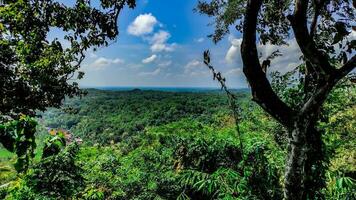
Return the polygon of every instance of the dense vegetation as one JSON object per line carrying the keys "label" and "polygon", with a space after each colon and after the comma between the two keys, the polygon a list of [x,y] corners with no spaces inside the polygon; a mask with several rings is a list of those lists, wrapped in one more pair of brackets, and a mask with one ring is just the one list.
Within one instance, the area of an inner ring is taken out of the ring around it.
{"label": "dense vegetation", "polygon": [[85,142],[104,144],[108,144],[112,141],[119,142],[137,133],[142,132],[148,126],[157,126],[180,120],[180,119],[185,118],[195,119],[201,122],[207,123],[212,120],[213,114],[226,112],[227,109],[224,96],[217,93],[169,93],[154,91],[147,91],[135,90],[124,92],[120,92],[93,90],[89,90],[89,94],[84,98],[69,99],[65,104],[63,110],[51,109],[44,113],[43,119],[47,127],[54,128],[63,128],[72,132],[77,136],[83,138]]}
{"label": "dense vegetation", "polygon": [[[90,89],[85,97],[66,100],[63,109],[51,109],[43,114],[38,131],[38,148],[37,156],[27,173],[17,175],[10,165],[16,157],[1,150],[1,183],[11,183],[1,188],[1,197],[8,199],[149,199],[281,199],[283,195],[282,188],[286,149],[286,131],[276,122],[250,100],[250,93],[238,92],[238,103],[244,111],[241,115],[240,128],[242,133],[243,149],[239,145],[240,141],[236,133],[234,121],[229,111],[227,99],[223,93],[217,92],[183,93],[135,90],[131,91],[103,91]],[[355,198],[355,125],[354,117],[356,110],[354,103],[356,92],[355,87],[345,84],[334,91],[328,102],[324,107],[324,121],[320,123],[320,127],[325,133],[325,140],[331,162],[327,169],[327,186],[323,193],[329,199],[350,199]],[[67,130],[77,138],[81,138],[83,142],[78,144],[66,138]],[[285,98],[290,98],[297,88],[283,88]]]}
{"label": "dense vegetation", "polygon": [[[232,24],[242,36],[241,49],[243,71],[253,92],[232,94],[225,85],[226,80],[212,65],[209,50],[204,52],[204,64],[212,71],[214,80],[218,81],[227,97],[218,92],[188,93],[173,93],[135,90],[123,92],[89,90],[89,95],[81,99],[83,92],[76,81],[83,78],[84,73],[79,71],[87,50],[106,46],[118,36],[118,16],[125,6],[135,8],[136,0],[100,0],[94,7],[89,0],[78,0],[71,6],[51,0],[39,0],[24,1],[5,0],[0,2],[0,148],[0,198],[9,199],[200,199],[284,199],[288,200],[321,199],[356,199],[355,182],[355,114],[355,76],[351,74],[356,66],[355,41],[351,34],[356,29],[354,25],[356,0],[297,0],[293,1],[267,0],[220,0],[198,1],[197,11],[214,19],[215,33],[210,36],[216,43],[230,32]],[[274,58],[283,55],[277,50],[268,55],[259,54],[257,44],[282,46],[288,44],[292,34],[300,50],[301,65],[283,75],[275,71],[271,81],[266,73]],[[53,28],[63,31],[63,38],[48,39],[48,35]],[[64,101],[68,96],[77,98]]]}

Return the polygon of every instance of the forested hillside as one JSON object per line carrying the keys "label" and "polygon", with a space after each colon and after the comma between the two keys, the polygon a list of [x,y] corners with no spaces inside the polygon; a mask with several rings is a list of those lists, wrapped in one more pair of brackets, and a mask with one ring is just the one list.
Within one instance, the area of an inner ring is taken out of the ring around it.
{"label": "forested hillside", "polygon": [[[57,197],[75,199],[282,199],[282,186],[286,149],[286,131],[252,102],[249,93],[237,93],[239,104],[243,110],[239,124],[242,135],[242,150],[225,93],[217,92],[183,93],[133,90],[129,91],[106,91],[90,89],[84,98],[67,99],[62,109],[50,109],[39,119],[40,123],[38,149],[51,150],[58,148],[58,152],[47,157],[39,150],[30,170],[26,175],[16,177],[11,165],[15,157],[2,149],[1,184],[11,181],[11,187],[2,188],[2,198],[11,199],[57,199]],[[320,122],[320,128],[326,132],[325,139],[331,163],[327,168],[327,188],[322,192],[330,199],[351,199],[355,197],[355,116],[355,89],[339,87],[325,106],[324,122]],[[74,135],[70,142],[66,137],[69,134]],[[336,111],[337,107],[342,107],[342,112]],[[75,138],[81,138],[80,142],[74,142]]]}
{"label": "forested hillside", "polygon": [[[72,132],[77,136],[82,137],[86,142],[90,143],[109,144],[111,141],[116,142],[122,141],[124,137],[137,134],[144,130],[146,127],[162,125],[177,121],[184,118],[195,119],[203,123],[209,123],[214,115],[228,112],[226,97],[219,92],[181,93],[153,91],[143,91],[138,89],[129,91],[116,92],[90,89],[88,95],[83,98],[79,98],[69,99],[65,104],[63,110],[51,109],[43,114],[43,120],[46,127],[51,128],[63,128]],[[245,98],[248,94],[241,93],[241,97]]]}

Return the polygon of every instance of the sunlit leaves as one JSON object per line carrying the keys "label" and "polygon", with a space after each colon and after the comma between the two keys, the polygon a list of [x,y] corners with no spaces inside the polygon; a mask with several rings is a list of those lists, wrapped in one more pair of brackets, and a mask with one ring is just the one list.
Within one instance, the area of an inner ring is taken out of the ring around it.
{"label": "sunlit leaves", "polygon": [[[82,174],[82,169],[75,163],[79,149],[79,148],[76,144],[72,144],[67,147],[56,154],[42,159],[40,162],[33,166],[30,172],[25,175],[24,179],[24,183],[29,189],[32,194],[36,194],[36,197],[31,199],[37,199],[40,197],[48,197],[45,199],[52,198],[57,198],[59,197],[67,199],[72,196],[80,189],[83,184],[84,180]],[[14,193],[18,195],[17,199],[22,199],[25,192],[22,188],[18,188]]]}
{"label": "sunlit leaves", "polygon": [[0,124],[0,135],[1,141],[5,148],[10,151],[17,154],[17,161],[15,165],[16,170],[20,172],[27,170],[30,163],[30,159],[34,157],[34,151],[36,147],[35,137],[36,129],[37,122],[30,118],[26,116],[21,116],[19,120],[15,120],[8,122],[4,124]]}

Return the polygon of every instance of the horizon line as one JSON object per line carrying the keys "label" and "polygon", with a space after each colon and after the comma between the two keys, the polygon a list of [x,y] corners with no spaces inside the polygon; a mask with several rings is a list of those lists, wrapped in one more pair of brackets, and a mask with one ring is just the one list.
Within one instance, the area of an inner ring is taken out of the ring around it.
{"label": "horizon line", "polygon": [[[219,89],[220,91],[220,87],[204,86],[80,86],[81,89],[89,89],[94,88],[92,89],[101,88],[139,88],[173,88],[180,88],[195,89],[193,88],[200,89],[198,88],[207,89]],[[228,89],[250,89],[247,87],[232,87]]]}

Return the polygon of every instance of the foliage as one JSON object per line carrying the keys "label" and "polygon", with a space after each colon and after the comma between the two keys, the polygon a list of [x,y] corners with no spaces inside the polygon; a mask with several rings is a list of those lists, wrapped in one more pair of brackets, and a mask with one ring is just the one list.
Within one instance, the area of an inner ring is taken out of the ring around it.
{"label": "foliage", "polygon": [[[25,151],[33,152],[34,147],[34,131],[25,131],[25,137],[28,141],[17,142],[21,138],[15,138],[3,131],[4,126],[16,126],[18,120],[23,120],[20,115],[25,114],[31,117],[35,116],[37,110],[43,111],[50,107],[59,107],[66,96],[71,97],[82,94],[76,80],[83,78],[84,73],[78,71],[84,58],[84,52],[92,47],[99,47],[108,45],[108,41],[115,39],[118,34],[117,20],[120,12],[126,4],[131,8],[135,7],[135,0],[122,0],[118,1],[108,0],[102,0],[98,9],[90,5],[90,1],[78,0],[73,7],[51,0],[16,1],[10,0],[3,0],[0,6],[0,95],[0,123],[1,127],[0,140],[4,147],[11,151],[15,150],[19,158],[17,166],[17,170],[25,169],[32,154]],[[49,42],[48,35],[54,28],[63,31],[63,38],[55,38]],[[17,133],[24,131],[22,127],[17,127]],[[69,42],[69,47],[63,46],[63,41]],[[8,125],[7,122],[16,124]]]}
{"label": "foliage", "polygon": [[[40,121],[48,128],[65,128],[85,141],[83,145],[72,144],[67,146],[63,133],[45,140],[39,140],[39,145],[44,147],[41,160],[35,162],[31,165],[30,159],[35,156],[35,135],[37,123],[32,119],[38,110],[45,111],[49,106],[60,107],[65,98],[83,94],[76,83],[85,73],[78,71],[87,49],[105,46],[118,35],[117,18],[124,6],[135,7],[135,0],[103,0],[94,8],[88,0],[77,0],[73,7],[53,1],[19,1],[5,0],[0,7],[0,141],[5,148],[18,156],[15,168],[23,173],[16,176],[10,166],[16,157],[10,158],[0,165],[1,177],[0,198],[15,199],[282,199],[283,169],[286,165],[284,157],[289,151],[285,143],[295,144],[283,128],[248,100],[250,94],[244,93],[234,94],[239,108],[243,108],[248,113],[239,113],[239,124],[236,116],[231,116],[228,107],[229,100],[220,93],[170,93],[136,90],[124,92],[89,90],[89,95],[82,99],[77,98],[65,101],[65,110],[50,109]],[[283,75],[277,72],[272,75],[273,94],[294,111],[304,109],[303,103],[307,102],[319,88],[329,84],[324,75],[337,72],[331,87],[354,65],[349,64],[348,57],[354,55],[355,40],[348,40],[355,16],[351,1],[299,1],[295,1],[299,6],[306,2],[305,18],[312,18],[310,26],[305,37],[299,38],[300,31],[295,32],[298,44],[301,48],[306,62],[295,70]],[[323,175],[327,174],[327,187],[322,190],[322,196],[329,199],[355,199],[355,192],[355,103],[356,90],[351,80],[344,78],[328,96],[331,89],[321,96],[322,102],[315,113],[319,118],[315,119],[316,128],[311,131],[304,149],[308,149],[306,160],[307,166],[302,168],[310,174],[305,178],[307,190],[315,192],[323,185]],[[262,44],[284,45],[288,42],[290,32],[303,17],[296,18],[300,8],[291,16],[292,1],[266,0],[247,6],[252,1],[230,0],[212,0],[208,2],[200,1],[196,10],[215,18],[215,33],[211,36],[216,43],[229,33],[231,24],[239,31],[244,31],[243,23],[248,9],[262,2],[257,15],[257,34]],[[48,35],[52,29],[60,29],[65,37],[48,41]],[[262,77],[269,89],[270,85],[264,73],[253,73],[253,77]],[[225,79],[212,69],[215,77],[221,82],[224,90]],[[256,89],[252,81],[253,97],[256,102]],[[236,128],[245,134],[236,137]],[[70,46],[65,48],[61,41],[68,41]],[[210,64],[210,56],[205,56],[205,63]],[[326,147],[318,140],[321,134]],[[266,60],[270,64],[275,52]],[[40,137],[45,139],[45,130]],[[302,46],[306,40],[306,49]],[[244,70],[248,75],[248,67]]]}
{"label": "foliage", "polygon": [[[215,17],[213,25],[215,29],[214,34],[210,35],[215,43],[216,42],[220,41],[226,34],[230,33],[230,26],[234,26],[238,31],[242,32],[243,28],[243,20],[246,9],[247,2],[242,0],[213,0],[208,2],[206,1],[199,1],[198,5],[196,10],[202,14],[206,14],[210,17]],[[274,1],[266,1],[262,9],[263,12],[260,14],[258,19],[259,21],[258,33],[260,34],[260,39],[263,44],[265,44],[269,42],[273,44],[284,44],[286,39],[289,34],[288,21],[286,15],[290,10],[289,6],[291,2],[290,0],[284,1],[272,0]]]}
{"label": "foliage", "polygon": [[58,135],[56,135],[47,139],[45,142],[43,149],[42,158],[46,158],[50,156],[56,155],[66,146],[66,142],[63,134],[61,133]]}
{"label": "foliage", "polygon": [[[73,76],[75,71],[79,69],[81,62],[84,58],[84,51],[92,47],[99,47],[107,44],[108,40],[112,40],[118,35],[117,22],[118,14],[126,3],[132,8],[135,6],[135,1],[131,0],[113,1],[101,1],[100,10],[90,5],[90,1],[78,0],[73,7],[54,1],[44,1],[40,0],[30,1],[19,1],[5,0],[0,8],[0,40],[1,52],[0,50],[1,64],[1,96],[3,100],[0,105],[0,110],[2,115],[13,115],[18,113],[33,114],[36,109],[43,110],[51,106],[60,106],[65,95],[73,96],[80,93],[77,82],[68,82]],[[58,28],[64,32],[64,39],[70,43],[70,47],[63,47],[60,38],[56,38],[52,41],[47,41],[47,36],[52,28]],[[79,73],[77,77],[79,79],[83,78],[83,73]]]}
{"label": "foliage", "polygon": [[337,177],[333,178],[329,177],[330,181],[326,197],[332,199],[355,199],[356,197],[356,182],[353,178],[347,177]]}
{"label": "foliage", "polygon": [[[193,189],[193,195],[197,195],[196,192],[201,192],[205,198],[212,199],[282,199],[282,189],[279,183],[279,178],[278,171],[269,164],[262,146],[256,146],[251,148],[252,151],[247,153],[247,160],[242,163],[238,163],[235,165],[235,169],[227,166],[220,167],[211,173],[208,173],[201,170],[191,170],[183,171],[182,183],[185,185],[185,193],[192,193]],[[197,198],[193,196],[193,199]],[[218,160],[214,162],[219,162]]]}
{"label": "foliage", "polygon": [[[105,144],[109,144],[112,142],[118,142],[126,140],[131,140],[133,135],[141,134],[147,126],[156,126],[170,123],[185,118],[196,119],[205,123],[211,123],[213,114],[218,113],[228,113],[227,98],[221,95],[217,92],[207,93],[180,93],[149,91],[131,91],[121,92],[93,90],[88,90],[88,95],[80,99],[76,98],[68,100],[65,104],[65,108],[70,108],[71,112],[66,112],[66,110],[51,109],[43,115],[45,125],[50,128],[63,128],[69,130],[76,136],[82,138],[85,143],[96,144],[94,143]],[[238,95],[241,99],[247,95],[246,93],[239,93]],[[93,106],[97,109],[92,110]]]}
{"label": "foliage", "polygon": [[74,196],[83,184],[84,180],[82,176],[82,170],[75,163],[77,153],[79,149],[76,144],[71,144],[64,150],[55,155],[44,158],[38,163],[31,168],[31,169],[26,175],[18,186],[14,188],[10,194],[9,199],[55,199],[58,197],[66,198]]}
{"label": "foliage", "polygon": [[271,84],[273,89],[282,100],[287,104],[292,107],[294,107],[297,109],[301,109],[302,104],[299,102],[302,102],[305,97],[304,93],[303,95],[304,88],[302,83],[304,79],[302,74],[300,73],[300,69],[302,69],[304,65],[299,66],[293,70],[284,74],[281,73],[277,71],[272,72],[271,75]]}
{"label": "foliage", "polygon": [[[33,165],[25,176],[14,179],[10,186],[3,192],[7,199],[53,199],[59,194],[61,198],[72,199],[281,199],[283,174],[285,163],[286,148],[283,141],[276,140],[276,134],[286,134],[276,122],[260,108],[249,100],[249,93],[237,93],[239,106],[249,114],[241,113],[240,127],[244,144],[244,155],[241,151],[239,139],[236,134],[234,120],[229,111],[226,96],[220,92],[215,91],[207,93],[174,93],[147,91],[126,92],[89,90],[89,94],[82,99],[72,99],[67,101],[63,110],[50,109],[39,122],[46,124],[56,124],[57,128],[67,128],[68,122],[74,119],[78,122],[70,125],[72,134],[76,137],[81,136],[85,142],[79,148],[75,156],[69,156],[69,148],[64,146],[63,134],[58,134],[45,140],[41,139],[38,145],[48,149],[49,154],[43,153],[42,159]],[[340,86],[340,91],[336,88],[324,106],[324,115],[328,120],[320,123],[320,129],[326,130],[325,139],[331,164],[328,168],[327,187],[323,192],[327,199],[341,199],[352,193],[354,187],[352,183],[355,172],[352,149],[354,141],[352,134],[354,119],[353,100],[355,92],[352,88]],[[94,125],[98,128],[90,129],[95,137],[90,137],[76,128],[84,123],[90,127],[92,121],[82,120],[91,118],[103,121]],[[128,122],[143,119],[144,128],[139,131],[128,132],[136,124]],[[115,142],[104,142],[97,144],[99,138],[111,138],[114,134],[123,138]],[[123,136],[114,129],[103,131],[108,125],[126,128],[127,132]],[[172,106],[175,111],[169,116],[163,114],[168,111],[166,105]],[[37,136],[43,138],[49,135],[46,128]],[[157,121],[154,116],[167,116],[168,120]],[[201,107],[201,112],[197,113],[193,112],[193,106]],[[123,123],[113,123],[114,115],[119,118],[115,122],[125,119]],[[68,185],[66,191],[59,190],[63,184]],[[79,176],[79,178],[67,177],[68,173]],[[342,105],[345,111],[334,109]],[[335,183],[342,178],[345,179],[337,184]],[[49,183],[51,177],[56,181]],[[179,109],[186,105],[185,110]],[[153,115],[153,109],[158,111]],[[342,92],[347,88],[348,92]],[[55,190],[56,194],[50,193]]]}
{"label": "foliage", "polygon": [[83,199],[88,200],[104,200],[104,193],[101,191],[94,188],[88,188],[84,193],[82,196]]}
{"label": "foliage", "polygon": [[0,137],[7,140],[2,141],[2,143],[5,148],[11,152],[16,153],[17,157],[17,161],[15,165],[16,170],[20,172],[27,170],[28,166],[30,162],[30,159],[34,157],[34,151],[36,147],[35,137],[36,129],[37,122],[31,118],[26,116],[22,115],[19,120],[15,120],[8,122],[4,124],[0,124]]}
{"label": "foliage", "polygon": [[[264,162],[254,168],[253,166],[263,156],[265,162],[269,162],[269,158],[273,152],[254,149],[257,141],[264,141],[262,137],[248,145],[251,149],[251,162],[247,163],[251,168],[249,173],[243,173],[241,162],[241,154],[239,148],[239,141],[231,134],[235,132],[233,126],[222,129],[187,119],[169,124],[150,128],[135,141],[126,141],[105,147],[86,147],[82,149],[78,160],[85,172],[84,174],[89,188],[93,188],[104,193],[106,199],[152,199],[156,198],[167,199],[175,199],[183,195],[192,199],[212,199],[217,196],[213,192],[206,192],[201,188],[192,186],[199,184],[197,179],[191,179],[189,174],[193,173],[216,177],[217,181],[222,179],[230,184],[221,185],[219,195],[224,195],[224,191],[236,189],[232,186],[241,182],[233,177],[224,177],[229,173],[237,174],[241,177],[246,177],[246,187],[241,189],[239,196],[243,197],[242,192],[257,182],[262,182],[261,186],[253,186],[263,190],[262,184],[266,186],[272,184],[269,180],[274,180],[275,188],[279,187],[279,178],[276,169],[283,169],[279,167],[272,168]],[[129,147],[131,142],[136,143],[136,148]],[[276,146],[272,144],[265,143],[270,149]],[[257,190],[250,193],[258,195]],[[263,181],[257,180],[263,177]],[[267,185],[264,181],[270,182]]]}

